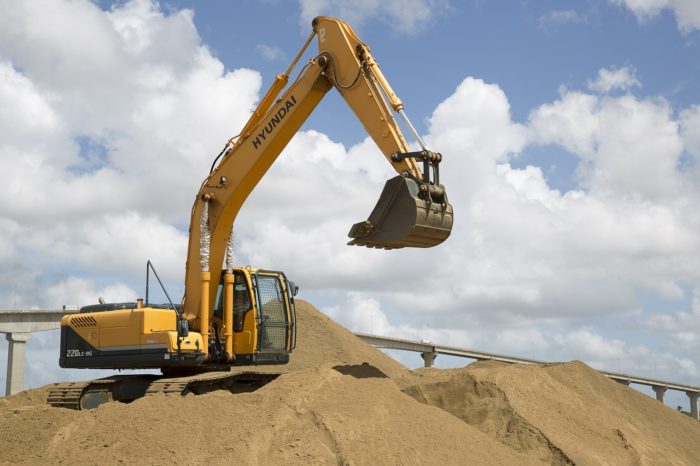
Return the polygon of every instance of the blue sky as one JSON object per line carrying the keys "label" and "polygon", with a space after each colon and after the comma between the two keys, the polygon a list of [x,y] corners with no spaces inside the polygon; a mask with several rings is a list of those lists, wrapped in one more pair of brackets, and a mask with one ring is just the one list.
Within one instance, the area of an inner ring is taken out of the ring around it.
{"label": "blue sky", "polygon": [[[436,2],[434,16],[420,23],[414,32],[397,32],[390,19],[365,19],[356,29],[366,43],[370,45],[384,72],[403,100],[419,131],[425,132],[427,116],[467,76],[475,76],[499,86],[508,96],[514,121],[526,121],[531,110],[542,102],[555,99],[561,87],[584,90],[600,68],[632,66],[643,85],[633,90],[636,96],[664,97],[676,108],[684,108],[700,101],[700,33],[679,31],[672,9],[661,10],[655,17],[639,21],[629,9],[609,2],[588,0],[562,3],[558,1]],[[166,3],[174,8],[194,9],[194,21],[203,40],[228,69],[248,67],[261,72],[264,87],[284,70],[308,34],[309,27],[299,16],[299,7],[295,2],[274,0],[260,2],[249,0],[241,2],[210,2],[174,1]],[[348,146],[364,138],[364,131],[337,94],[331,93],[305,126],[322,132]],[[511,163],[515,166],[539,165],[545,168],[549,185],[565,190],[576,188],[574,173],[577,160],[561,148],[532,146]],[[278,53],[268,57],[259,50],[262,45]],[[323,14],[334,15],[333,6],[328,6]]]}
{"label": "blue sky", "polygon": [[[514,120],[524,121],[533,107],[556,97],[560,86],[581,90],[600,68],[630,65],[635,67],[644,87],[634,92],[640,95],[661,96],[682,107],[698,102],[700,73],[700,35],[696,32],[680,33],[671,10],[662,10],[658,16],[640,23],[629,9],[608,2],[591,0],[567,2],[554,1],[440,2],[434,17],[423,23],[413,34],[397,32],[387,21],[367,19],[355,28],[372,50],[392,85],[405,102],[418,127],[425,130],[423,119],[467,76],[476,76],[488,82],[495,82],[508,94]],[[247,0],[240,2],[211,2],[171,1],[166,3],[176,8],[191,8],[195,11],[194,21],[203,40],[228,69],[247,67],[260,71],[264,82],[269,85],[276,74],[282,72],[308,35],[309,26],[299,19],[299,7],[294,1],[259,1]],[[350,115],[335,96],[331,96],[332,106],[327,103],[310,120],[308,126],[323,132],[346,144],[353,143],[364,136],[359,125],[349,131],[345,126]],[[271,60],[262,55],[257,47],[262,44],[279,49],[282,56]]]}
{"label": "blue sky", "polygon": [[[684,1],[483,1],[411,0],[341,2],[334,0],[207,2],[136,2],[55,2],[44,10],[29,2],[14,2],[0,21],[0,225],[5,233],[0,238],[0,307],[31,308],[93,303],[98,295],[117,302],[142,296],[145,262],[152,259],[173,295],[181,295],[190,207],[198,186],[224,142],[238,131],[277,73],[284,71],[310,31],[310,18],[317,13],[345,18],[368,45],[420,133],[445,157],[441,172],[456,213],[454,235],[440,247],[423,251],[372,251],[344,246],[348,226],[367,216],[390,170],[340,97],[331,91],[246,203],[235,225],[237,261],[284,272],[301,285],[302,296],[351,329],[544,359],[581,359],[592,365],[700,385],[700,369],[695,356],[700,345],[700,192],[700,7]],[[57,334],[48,332],[29,341],[33,357],[27,383],[32,386],[65,377],[56,365]],[[416,264],[435,263],[435,272],[427,278],[415,273]],[[439,358],[438,365],[459,365],[464,361]],[[407,365],[418,365],[416,356],[403,356]]]}

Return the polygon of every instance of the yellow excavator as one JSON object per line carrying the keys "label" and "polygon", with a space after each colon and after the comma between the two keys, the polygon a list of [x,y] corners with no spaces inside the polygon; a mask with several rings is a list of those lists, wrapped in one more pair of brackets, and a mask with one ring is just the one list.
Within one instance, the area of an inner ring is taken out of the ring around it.
{"label": "yellow excavator", "polygon": [[[398,175],[388,180],[369,219],[351,226],[349,245],[388,249],[408,247],[430,247],[442,243],[452,231],[453,213],[439,175],[440,153],[429,151],[404,113],[402,101],[395,95],[371,54],[369,49],[342,20],[319,16],[312,21],[313,31],[285,73],[278,75],[238,136],[229,140],[213,164],[198,193],[191,214],[184,297],[180,305],[174,305],[163,287],[168,305],[149,304],[149,281],[151,272],[161,282],[151,263],[147,262],[146,297],[133,303],[103,303],[81,307],[80,312],[62,317],[59,366],[66,368],[121,369],[160,369],[164,375],[124,375],[89,381],[56,384],[49,389],[48,402],[55,406],[86,410],[110,400],[128,401],[153,393],[196,393],[239,385],[262,385],[277,376],[265,371],[232,371],[231,367],[287,363],[296,343],[296,318],[293,300],[298,287],[281,272],[233,266],[232,228],[237,214],[250,193],[327,92],[334,87],[357,116]],[[303,67],[295,81],[287,87],[289,76],[315,36],[320,51]],[[419,149],[411,151],[393,115],[399,114],[418,142]]]}

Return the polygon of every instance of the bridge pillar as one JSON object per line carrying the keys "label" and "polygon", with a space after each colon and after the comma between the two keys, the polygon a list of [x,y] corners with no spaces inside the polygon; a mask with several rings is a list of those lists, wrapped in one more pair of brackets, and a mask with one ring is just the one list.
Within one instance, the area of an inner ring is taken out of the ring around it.
{"label": "bridge pillar", "polygon": [[23,389],[24,383],[24,372],[26,348],[26,342],[31,338],[31,333],[27,332],[14,332],[6,334],[6,338],[9,343],[8,354],[8,360],[6,380],[6,389],[5,396],[17,393]]}
{"label": "bridge pillar", "polygon": [[437,356],[438,353],[434,351],[430,352],[422,352],[421,355],[424,361],[424,367],[432,367],[434,361]]}
{"label": "bridge pillar", "polygon": [[654,385],[652,388],[656,395],[656,399],[662,403],[664,403],[664,395],[667,389],[667,387]]}
{"label": "bridge pillar", "polygon": [[693,392],[687,391],[686,394],[689,398],[690,404],[690,409],[691,417],[696,420],[700,420],[698,413],[698,399],[700,396],[700,392]]}

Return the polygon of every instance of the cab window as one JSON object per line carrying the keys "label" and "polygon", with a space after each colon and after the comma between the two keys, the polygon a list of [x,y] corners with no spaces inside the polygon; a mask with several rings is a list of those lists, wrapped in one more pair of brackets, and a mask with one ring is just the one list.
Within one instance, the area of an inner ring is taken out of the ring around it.
{"label": "cab window", "polygon": [[[251,301],[250,292],[244,275],[239,272],[234,272],[234,290],[233,301],[234,309],[233,311],[234,331],[239,332],[243,330],[244,321],[246,313],[251,310]],[[221,280],[218,286],[214,315],[223,320],[223,311],[224,293],[223,274]]]}

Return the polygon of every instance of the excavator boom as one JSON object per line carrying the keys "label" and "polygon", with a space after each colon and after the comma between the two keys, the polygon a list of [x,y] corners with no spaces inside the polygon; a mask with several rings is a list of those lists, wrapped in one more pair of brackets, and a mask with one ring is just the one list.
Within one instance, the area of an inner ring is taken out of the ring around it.
{"label": "excavator boom", "polygon": [[[202,185],[192,210],[183,310],[189,320],[209,318],[201,315],[203,298],[209,303],[215,298],[215,289],[202,287],[202,272],[219,269],[223,261],[225,247],[237,214],[248,196],[327,92],[334,87],[339,92],[397,173],[397,177],[389,180],[368,220],[354,224],[348,233],[351,239],[348,244],[386,249],[409,247],[430,247],[442,243],[451,233],[453,213],[444,189],[439,180],[440,154],[429,151],[408,122],[422,149],[411,153],[392,110],[398,111],[404,119],[403,104],[392,90],[367,47],[344,21],[326,17],[318,17],[313,20],[313,32],[286,73],[279,76],[250,118],[239,138],[225,151],[222,159]],[[303,69],[298,79],[279,95],[289,73],[315,35],[320,51]],[[202,235],[211,237],[203,244]],[[206,209],[206,221],[202,215]]]}

